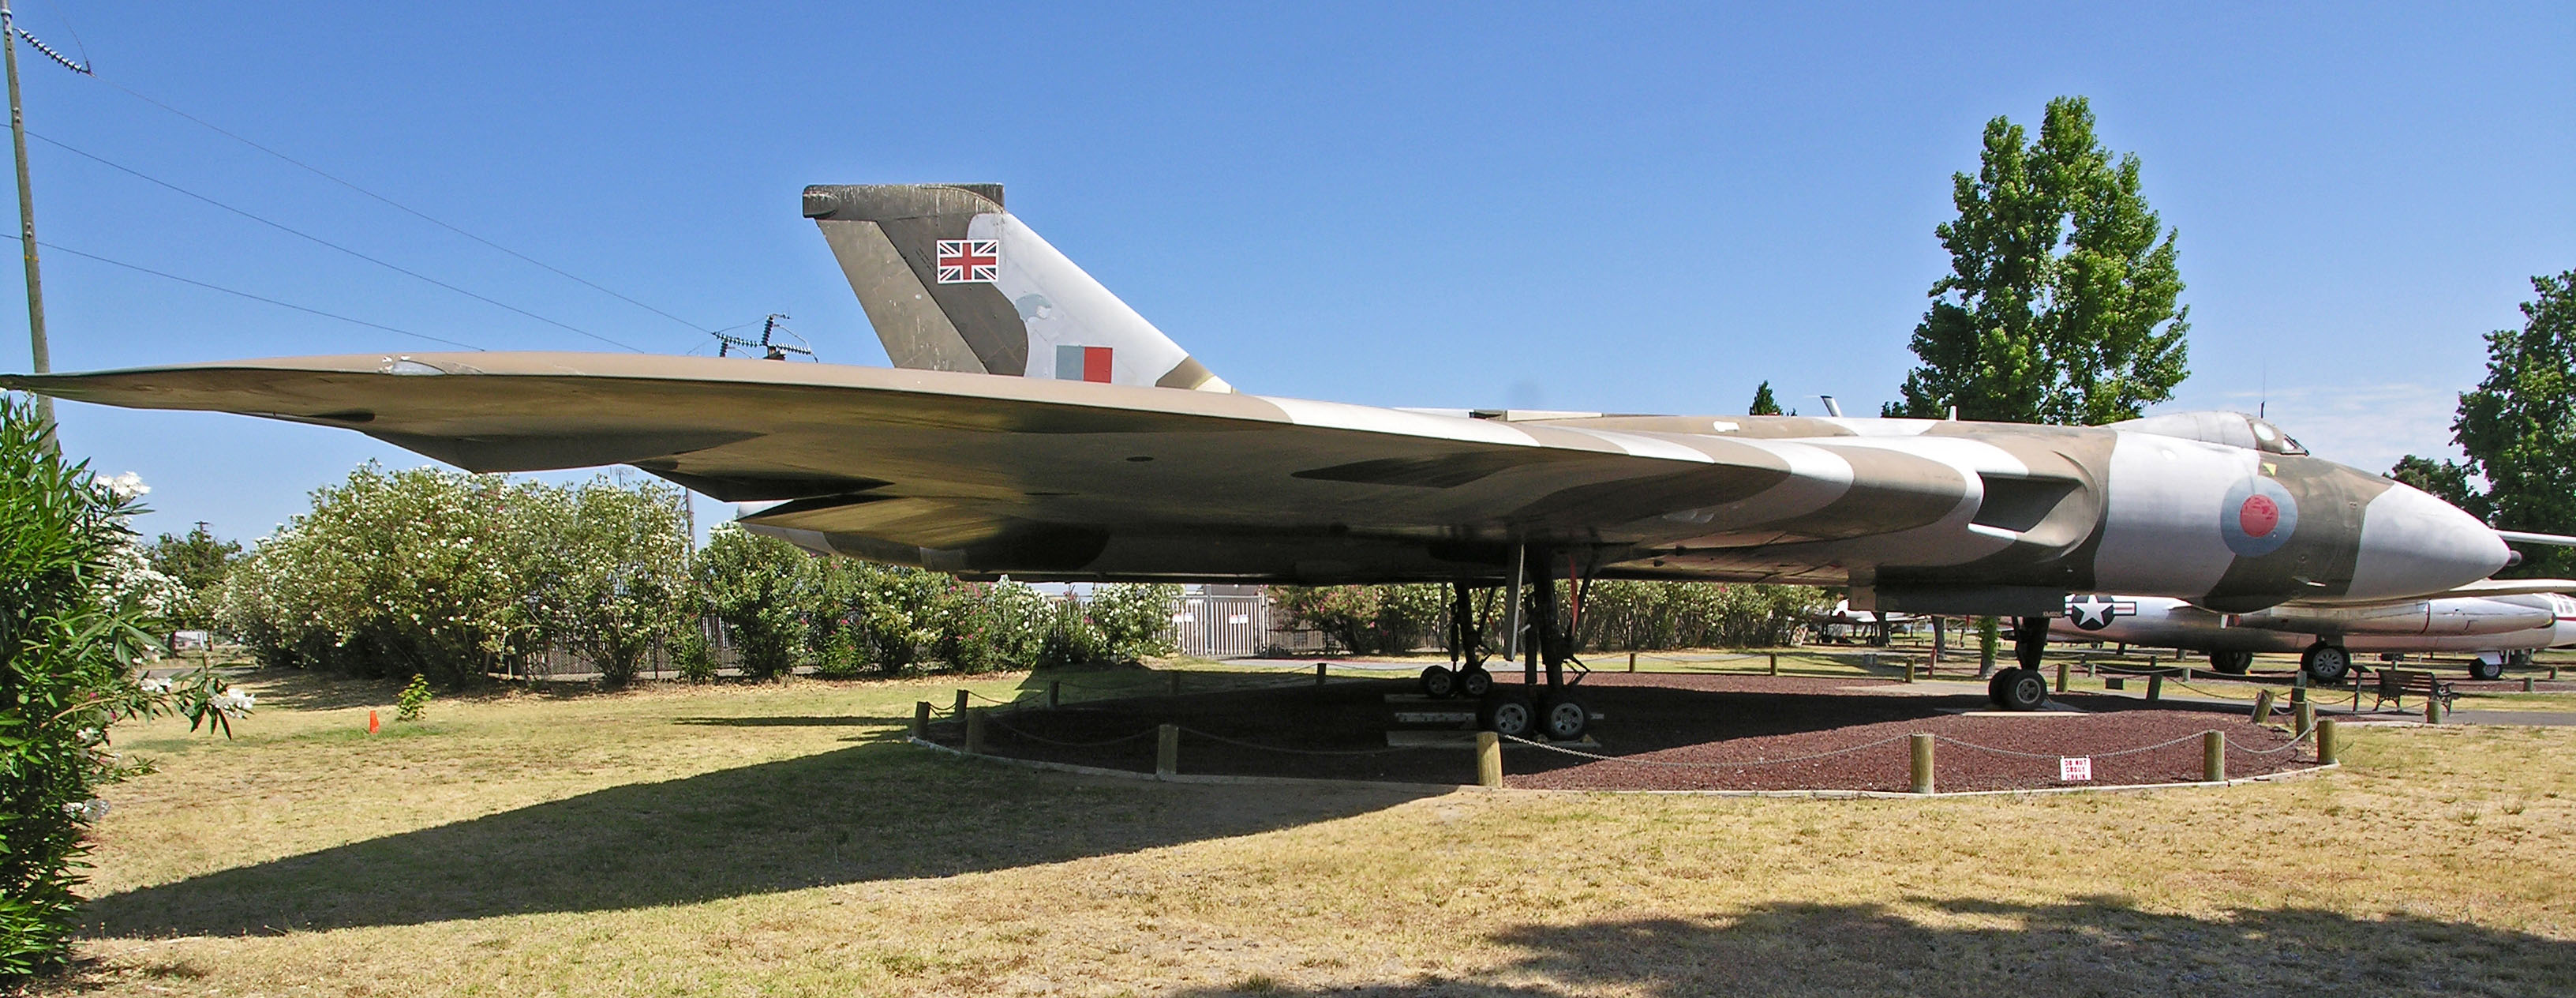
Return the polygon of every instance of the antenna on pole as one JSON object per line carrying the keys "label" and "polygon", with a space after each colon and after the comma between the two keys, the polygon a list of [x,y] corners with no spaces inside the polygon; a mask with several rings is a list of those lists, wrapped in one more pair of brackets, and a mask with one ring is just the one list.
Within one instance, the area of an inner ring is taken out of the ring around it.
{"label": "antenna on pole", "polygon": [[[783,314],[771,314],[766,317],[760,338],[756,341],[746,338],[729,335],[721,331],[711,333],[719,342],[719,357],[728,356],[731,348],[740,347],[749,351],[757,349],[762,357],[769,360],[785,360],[787,353],[802,354],[810,359],[815,358],[810,343],[780,324],[780,320],[792,318]],[[803,346],[790,345],[773,342],[773,336],[780,333],[797,338]]]}

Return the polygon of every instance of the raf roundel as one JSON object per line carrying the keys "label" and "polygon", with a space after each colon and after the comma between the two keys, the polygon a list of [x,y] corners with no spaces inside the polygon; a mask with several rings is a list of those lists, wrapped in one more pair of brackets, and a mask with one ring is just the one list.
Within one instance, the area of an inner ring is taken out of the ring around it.
{"label": "raf roundel", "polygon": [[2219,528],[2227,547],[2241,557],[2259,557],[2279,550],[2296,531],[2298,514],[2297,504],[2287,489],[2274,479],[2259,476],[2249,478],[2230,489],[2219,510]]}

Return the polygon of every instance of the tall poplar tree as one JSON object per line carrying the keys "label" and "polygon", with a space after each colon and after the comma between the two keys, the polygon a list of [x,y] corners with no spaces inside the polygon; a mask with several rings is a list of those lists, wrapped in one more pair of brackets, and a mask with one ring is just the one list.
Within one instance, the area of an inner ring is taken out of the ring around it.
{"label": "tall poplar tree", "polygon": [[1986,124],[1979,172],[1953,174],[1957,218],[1935,229],[1954,264],[1929,290],[1934,302],[1915,331],[1910,346],[1922,363],[1908,374],[1901,402],[1884,406],[1885,414],[1940,418],[1955,404],[1962,419],[2093,425],[2137,416],[2145,405],[2166,400],[2187,373],[2187,308],[2176,305],[2183,286],[2176,267],[2175,237],[2140,196],[2140,162],[2133,153],[2114,158],[2095,138],[2093,117],[2083,97],[2061,97],[2048,102],[2037,141],[2002,115]]}

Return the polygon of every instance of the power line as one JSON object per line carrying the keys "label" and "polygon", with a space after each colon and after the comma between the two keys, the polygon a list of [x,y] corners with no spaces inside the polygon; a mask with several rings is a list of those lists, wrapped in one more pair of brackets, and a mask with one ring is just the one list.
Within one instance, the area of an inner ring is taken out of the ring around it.
{"label": "power line", "polygon": [[87,73],[92,78],[125,94],[376,201],[514,258],[680,324],[694,331],[704,333],[711,331],[693,322],[502,245],[390,198],[108,79]]}
{"label": "power line", "polygon": [[[485,348],[462,342],[342,315],[184,277],[39,240],[39,247],[202,288],[314,315],[480,352]],[[13,241],[19,238],[11,234]]]}
{"label": "power line", "polygon": [[634,352],[644,353],[640,348],[508,304],[294,228],[168,182],[33,132],[29,130],[28,136],[110,168],[237,215],[337,251],[514,313]]}

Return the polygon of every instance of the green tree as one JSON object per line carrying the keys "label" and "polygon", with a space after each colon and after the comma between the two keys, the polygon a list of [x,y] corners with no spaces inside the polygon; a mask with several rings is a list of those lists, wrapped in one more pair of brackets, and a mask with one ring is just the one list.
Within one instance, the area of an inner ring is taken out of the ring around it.
{"label": "green tree", "polygon": [[690,617],[687,596],[690,589],[682,493],[676,488],[648,483],[634,488],[621,487],[604,476],[571,489],[547,490],[529,512],[538,522],[530,525],[544,540],[534,547],[532,594],[546,635],[599,667],[603,685],[613,688],[628,684],[655,646],[679,630]]}
{"label": "green tree", "polygon": [[51,427],[17,396],[0,397],[0,706],[0,859],[0,984],[59,965],[78,921],[76,889],[89,843],[88,828],[108,807],[96,791],[144,769],[110,751],[110,727],[118,720],[177,711],[229,733],[229,718],[248,710],[252,699],[226,690],[208,671],[196,671],[176,681],[137,679],[137,665],[153,650],[139,609],[113,592],[113,561],[134,547],[129,527],[134,493],[112,489],[79,464],[66,463],[51,444]]}
{"label": "green tree", "polygon": [[2469,466],[2458,462],[2407,455],[2399,460],[2388,473],[2387,477],[2429,493],[2482,519],[2492,518],[2492,502],[2474,479]]}
{"label": "green tree", "polygon": [[174,582],[185,595],[165,613],[168,624],[177,629],[203,629],[212,627],[220,596],[216,591],[243,550],[240,542],[216,539],[201,522],[183,536],[164,533],[142,550],[149,566]]}
{"label": "green tree", "polygon": [[[2455,440],[2469,458],[2464,469],[2485,479],[2490,520],[2499,528],[2552,533],[2576,533],[2576,491],[2567,486],[2576,479],[2576,269],[2532,278],[2535,299],[2520,305],[2527,322],[2521,330],[2498,330],[2487,335],[2488,374],[2476,389],[2461,395],[2454,430]],[[2559,578],[2576,569],[2576,550],[2552,547],[2528,549],[2516,575]]]}
{"label": "green tree", "polygon": [[559,499],[554,491],[535,483],[425,468],[388,473],[372,462],[355,470],[343,484],[315,491],[312,511],[295,518],[233,567],[223,588],[222,624],[266,664],[333,669],[364,677],[405,677],[417,673],[448,687],[473,681],[503,660],[538,645],[544,620],[534,593],[541,546],[553,544],[536,528],[549,521],[541,512]]}
{"label": "green tree", "polygon": [[2079,96],[2049,101],[2036,143],[2005,117],[1997,116],[1985,127],[1979,172],[1953,175],[1957,218],[1935,229],[1952,258],[1952,271],[1931,286],[1932,305],[1914,332],[1911,347],[1922,363],[1908,374],[1900,402],[1883,407],[1886,414],[1937,419],[1955,404],[1963,419],[2090,425],[2136,417],[2145,405],[2165,400],[2187,373],[2187,307],[2176,306],[2184,286],[2176,268],[2175,238],[2141,197],[2139,160],[2133,154],[2114,156],[2097,141],[2088,102]]}
{"label": "green tree", "polygon": [[788,674],[807,654],[811,618],[822,602],[821,572],[816,558],[781,540],[750,533],[730,523],[714,529],[694,571],[709,610],[724,624],[732,638],[743,674],[757,679]]}
{"label": "green tree", "polygon": [[1770,385],[1767,380],[1759,384],[1747,411],[1747,415],[1781,415],[1783,411],[1776,400]]}

